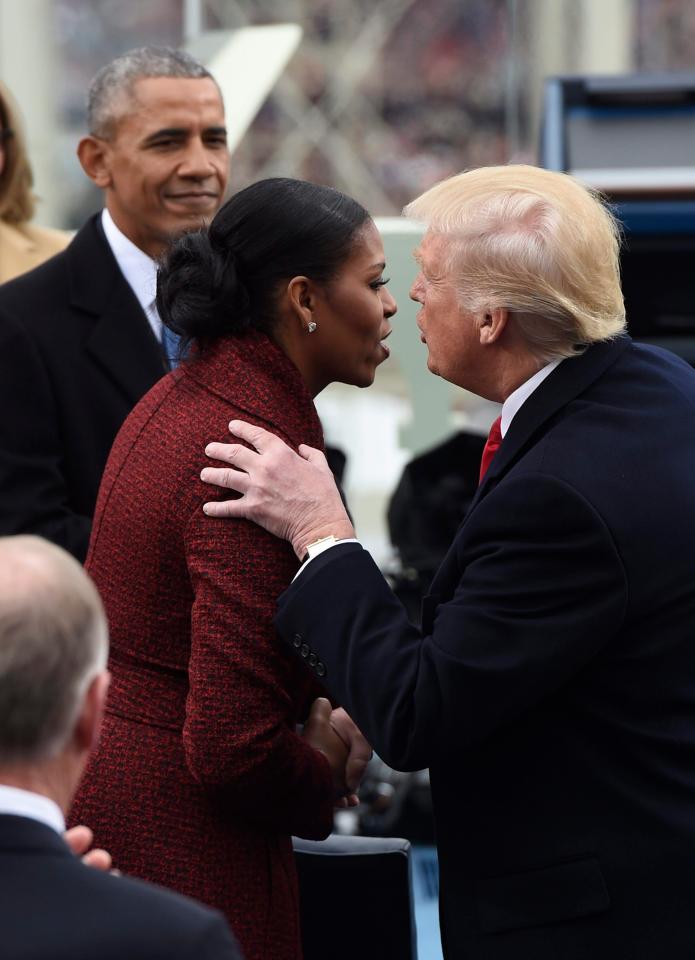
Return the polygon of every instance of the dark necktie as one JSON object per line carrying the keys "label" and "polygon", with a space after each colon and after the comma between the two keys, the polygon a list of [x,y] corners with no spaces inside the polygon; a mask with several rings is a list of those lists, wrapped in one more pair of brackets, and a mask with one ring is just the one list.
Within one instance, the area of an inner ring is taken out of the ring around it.
{"label": "dark necktie", "polygon": [[490,429],[489,435],[483,451],[480,468],[479,483],[482,483],[484,477],[498,449],[502,445],[501,422],[501,417],[498,417],[493,423]]}

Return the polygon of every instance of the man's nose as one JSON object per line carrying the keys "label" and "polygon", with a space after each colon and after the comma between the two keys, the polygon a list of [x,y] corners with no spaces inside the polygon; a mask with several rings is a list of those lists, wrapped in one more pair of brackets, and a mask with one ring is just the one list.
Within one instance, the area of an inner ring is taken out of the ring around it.
{"label": "man's nose", "polygon": [[422,274],[420,272],[415,279],[410,289],[409,294],[410,299],[417,302],[422,302],[423,282]]}
{"label": "man's nose", "polygon": [[211,175],[215,170],[214,158],[212,153],[200,138],[192,138],[187,144],[183,157],[178,169],[179,175],[199,179],[203,179]]}

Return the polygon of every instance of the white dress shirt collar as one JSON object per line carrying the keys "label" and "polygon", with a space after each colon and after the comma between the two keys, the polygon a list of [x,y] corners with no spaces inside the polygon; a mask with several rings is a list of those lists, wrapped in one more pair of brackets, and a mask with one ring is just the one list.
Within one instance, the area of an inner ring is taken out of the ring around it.
{"label": "white dress shirt collar", "polygon": [[502,407],[500,428],[503,439],[508,430],[513,418],[525,402],[555,368],[561,363],[563,359],[558,359],[547,364],[508,396]]}
{"label": "white dress shirt collar", "polygon": [[104,208],[102,212],[102,224],[107,241],[120,269],[140,304],[158,340],[161,341],[161,321],[157,313],[155,304],[157,263],[124,235],[116,225],[108,210]]}
{"label": "white dress shirt collar", "polygon": [[13,815],[36,820],[50,827],[62,835],[65,830],[65,820],[62,812],[56,803],[48,797],[22,789],[6,785],[0,784],[0,815]]}

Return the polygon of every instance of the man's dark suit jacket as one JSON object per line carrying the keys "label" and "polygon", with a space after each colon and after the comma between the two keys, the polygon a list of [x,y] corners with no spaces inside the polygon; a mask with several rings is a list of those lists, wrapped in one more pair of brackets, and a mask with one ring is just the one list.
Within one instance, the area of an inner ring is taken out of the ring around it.
{"label": "man's dark suit jacket", "polygon": [[51,828],[29,818],[0,814],[0,954],[4,960],[172,960],[241,960],[241,954],[222,915],[193,901],[151,885],[124,877],[115,877],[85,866],[68,849],[62,840]]}
{"label": "man's dark suit jacket", "polygon": [[136,298],[122,274],[104,236],[99,214],[87,222],[64,252],[0,288],[0,534],[36,533],[56,542],[82,560],[86,554],[94,506],[103,469],[115,435],[133,406],[166,371],[162,351]]}
{"label": "man's dark suit jacket", "polygon": [[621,338],[561,363],[521,407],[423,603],[423,632],[411,627],[367,552],[353,544],[338,545],[315,559],[283,595],[276,623],[283,635],[312,669],[326,671],[324,683],[356,720],[383,759],[398,769],[430,767],[441,871],[440,909],[445,957],[470,960],[617,960],[691,960],[695,953],[695,372],[675,356]]}

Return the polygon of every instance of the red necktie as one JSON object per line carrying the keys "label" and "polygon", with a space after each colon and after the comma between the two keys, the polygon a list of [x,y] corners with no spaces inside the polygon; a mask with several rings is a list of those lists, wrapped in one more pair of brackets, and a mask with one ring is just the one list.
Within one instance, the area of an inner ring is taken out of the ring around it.
{"label": "red necktie", "polygon": [[498,449],[502,445],[501,422],[501,417],[498,417],[493,423],[490,429],[489,435],[483,451],[480,468],[479,483],[482,483],[484,477]]}

